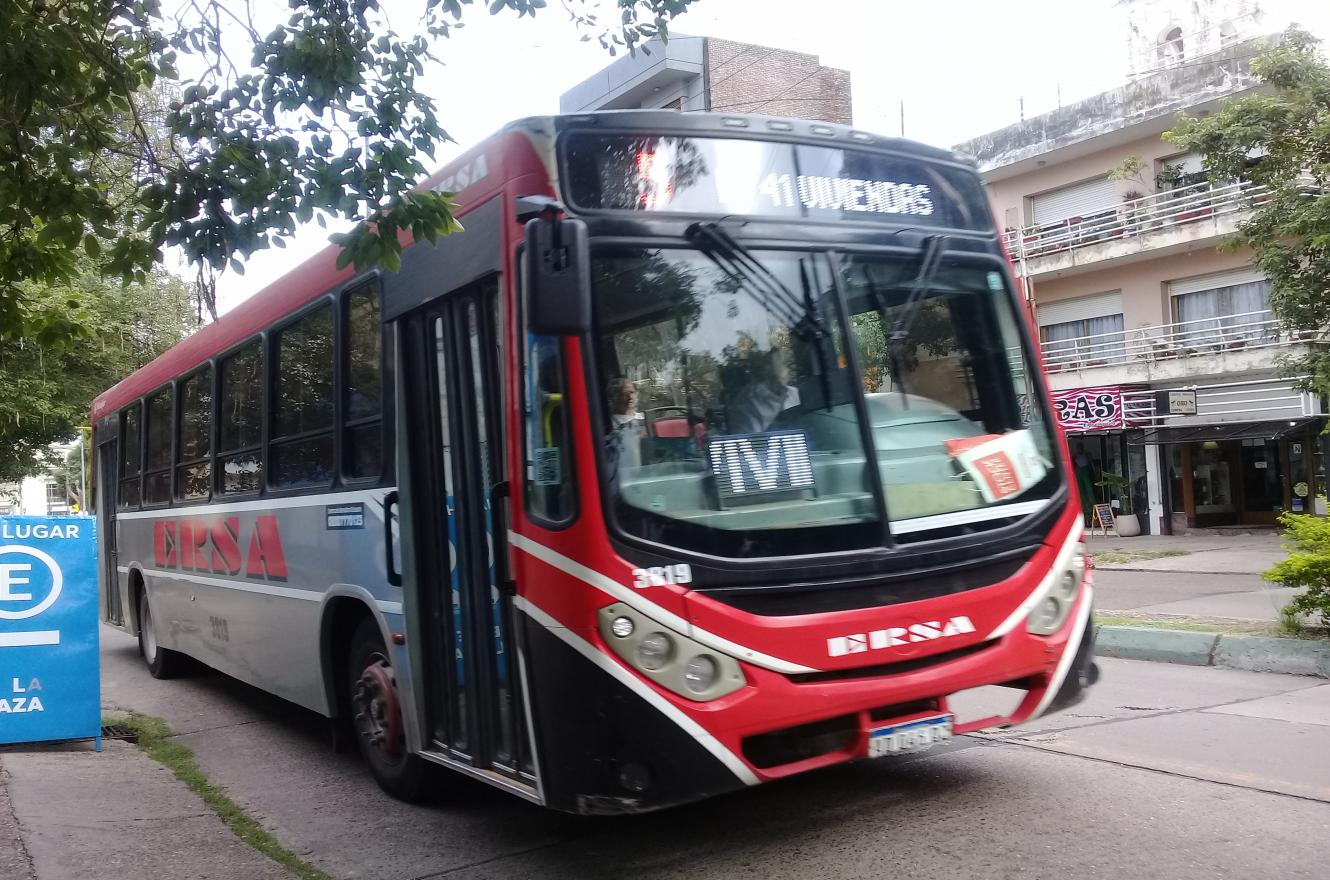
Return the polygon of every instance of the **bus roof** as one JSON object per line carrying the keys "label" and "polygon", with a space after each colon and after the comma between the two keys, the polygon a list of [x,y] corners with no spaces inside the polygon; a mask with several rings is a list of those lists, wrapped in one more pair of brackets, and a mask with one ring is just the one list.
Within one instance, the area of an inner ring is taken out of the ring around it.
{"label": "bus roof", "polygon": [[[757,136],[789,138],[836,145],[875,148],[913,155],[926,160],[948,162],[967,161],[953,152],[902,139],[876,136],[834,123],[746,114],[716,113],[684,113],[673,110],[616,110],[558,116],[527,117],[510,123],[422,181],[418,189],[440,188],[459,192],[460,215],[492,198],[517,170],[508,168],[516,141],[529,144],[532,136],[552,139],[557,132],[574,129],[621,128],[743,138]],[[356,277],[353,267],[335,268],[339,249],[331,244],[318,253],[107,390],[93,401],[91,415],[94,421],[160,387],[253,336],[322,295]],[[404,245],[409,246],[409,233],[403,233]]]}

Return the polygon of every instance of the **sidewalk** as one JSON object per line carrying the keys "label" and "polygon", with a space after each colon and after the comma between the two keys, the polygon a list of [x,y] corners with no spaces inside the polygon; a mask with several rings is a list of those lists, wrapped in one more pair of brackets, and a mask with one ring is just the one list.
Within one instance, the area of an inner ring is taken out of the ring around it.
{"label": "sidewalk", "polygon": [[166,877],[183,880],[289,880],[293,875],[238,839],[172,773],[126,742],[106,741],[100,755],[88,744],[0,749],[0,878],[7,880],[99,880],[103,878]]}
{"label": "sidewalk", "polygon": [[1280,620],[1280,610],[1298,592],[1264,580],[1260,575],[1286,557],[1278,534],[1255,536],[1143,536],[1131,538],[1092,536],[1086,540],[1094,558],[1097,607],[1103,612],[1184,616],[1193,618],[1273,623]]}

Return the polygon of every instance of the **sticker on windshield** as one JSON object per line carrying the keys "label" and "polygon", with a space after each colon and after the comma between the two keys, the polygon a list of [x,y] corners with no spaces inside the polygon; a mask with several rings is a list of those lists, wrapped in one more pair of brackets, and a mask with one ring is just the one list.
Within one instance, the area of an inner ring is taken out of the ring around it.
{"label": "sticker on windshield", "polygon": [[976,483],[985,501],[990,503],[1000,501],[1020,494],[1038,483],[1048,473],[1048,465],[1034,443],[1033,436],[1029,430],[1019,430],[1000,435],[987,435],[946,441],[948,452]]}

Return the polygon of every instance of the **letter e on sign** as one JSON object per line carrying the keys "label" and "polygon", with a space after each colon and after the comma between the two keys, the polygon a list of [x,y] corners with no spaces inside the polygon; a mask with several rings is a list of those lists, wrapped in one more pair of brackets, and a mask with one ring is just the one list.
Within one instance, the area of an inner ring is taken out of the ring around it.
{"label": "letter e on sign", "polygon": [[[0,619],[17,620],[36,616],[52,606],[59,597],[63,584],[62,572],[53,558],[44,552],[35,548],[18,545],[0,546],[0,557],[10,557],[0,562]],[[25,556],[38,561],[50,571],[51,585],[43,597],[36,592],[37,582],[31,578],[36,569],[31,561],[21,561]],[[35,600],[35,604],[23,605]]]}

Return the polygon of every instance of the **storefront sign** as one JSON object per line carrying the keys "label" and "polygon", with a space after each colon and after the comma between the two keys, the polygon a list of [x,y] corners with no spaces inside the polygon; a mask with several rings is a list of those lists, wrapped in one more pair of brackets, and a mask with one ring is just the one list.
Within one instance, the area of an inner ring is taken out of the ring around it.
{"label": "storefront sign", "polygon": [[1053,392],[1052,399],[1059,423],[1065,431],[1090,431],[1120,429],[1124,424],[1122,388],[1115,386],[1105,386]]}
{"label": "storefront sign", "polygon": [[0,517],[0,744],[99,737],[100,731],[98,628],[98,586],[96,570],[95,520],[88,517]]}
{"label": "storefront sign", "polygon": [[1197,415],[1197,395],[1195,390],[1167,390],[1156,392],[1156,413],[1171,415]]}

